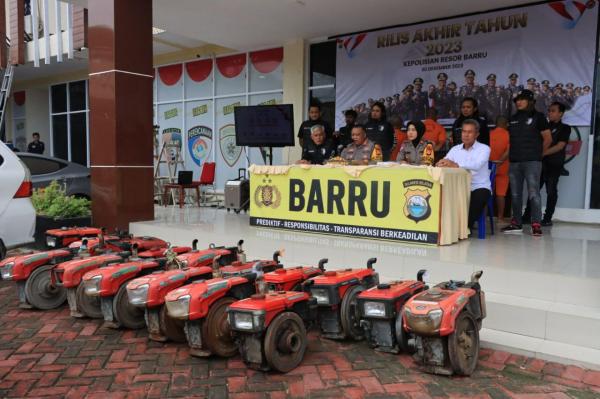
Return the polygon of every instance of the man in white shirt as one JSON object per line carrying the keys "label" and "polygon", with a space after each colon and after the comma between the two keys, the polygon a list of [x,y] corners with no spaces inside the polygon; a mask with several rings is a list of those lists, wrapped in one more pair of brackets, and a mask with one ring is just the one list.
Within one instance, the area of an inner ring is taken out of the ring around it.
{"label": "man in white shirt", "polygon": [[477,141],[479,134],[479,121],[472,119],[465,119],[462,125],[462,143],[451,148],[446,157],[438,162],[437,166],[442,167],[459,167],[467,170],[472,174],[471,187],[471,194],[469,210],[468,223],[469,229],[478,220],[491,194],[491,188],[490,175],[488,167],[490,152],[490,147]]}

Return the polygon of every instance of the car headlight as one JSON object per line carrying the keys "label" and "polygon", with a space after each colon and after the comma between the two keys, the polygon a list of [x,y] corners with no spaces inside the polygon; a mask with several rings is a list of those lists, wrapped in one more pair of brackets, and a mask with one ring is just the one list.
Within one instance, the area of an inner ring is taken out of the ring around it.
{"label": "car headlight", "polygon": [[84,283],[84,291],[86,295],[91,296],[98,296],[100,292],[100,286],[102,278],[102,276],[100,275],[96,275],[89,279],[85,280],[84,279],[83,285]]}
{"label": "car headlight", "polygon": [[414,332],[418,334],[428,335],[435,334],[439,329],[441,324],[443,313],[442,309],[437,309],[429,311],[426,315],[418,315],[411,313],[408,309],[404,309],[404,313],[408,327]]}
{"label": "car headlight", "polygon": [[232,324],[234,329],[246,331],[261,331],[264,327],[264,319],[265,315],[264,311],[256,311],[254,312],[232,312],[232,318]]}
{"label": "car headlight", "polygon": [[386,317],[386,311],[385,304],[382,302],[370,302],[368,301],[364,303],[364,316],[379,317]]}
{"label": "car headlight", "polygon": [[317,304],[320,305],[326,305],[330,304],[330,302],[329,293],[327,289],[323,288],[311,288],[311,296],[312,296],[317,300]]}
{"label": "car headlight", "polygon": [[187,294],[187,295],[180,296],[177,300],[173,301],[169,301],[165,302],[169,316],[179,319],[187,319],[189,315],[189,307],[190,303],[191,295]]}
{"label": "car headlight", "polygon": [[133,289],[127,289],[128,297],[130,304],[136,306],[144,306],[146,303],[148,294],[149,284],[143,284]]}
{"label": "car headlight", "polygon": [[1,268],[0,267],[0,272],[2,279],[7,280],[11,280],[13,275],[13,272],[14,262],[10,262],[5,265]]}
{"label": "car headlight", "polygon": [[47,236],[46,239],[46,244],[48,247],[55,248],[57,245],[57,241],[56,237],[51,236]]}

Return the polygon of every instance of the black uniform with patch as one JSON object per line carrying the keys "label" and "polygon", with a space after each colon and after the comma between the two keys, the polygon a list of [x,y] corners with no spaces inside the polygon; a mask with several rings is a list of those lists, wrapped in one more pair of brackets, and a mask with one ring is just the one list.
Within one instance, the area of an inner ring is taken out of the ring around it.
{"label": "black uniform with patch", "polygon": [[322,165],[330,158],[335,155],[335,147],[333,141],[327,139],[322,145],[316,145],[310,138],[305,144],[302,154],[302,159],[308,161],[312,164],[318,164]]}
{"label": "black uniform with patch", "polygon": [[548,123],[544,115],[534,110],[530,111],[519,111],[510,117],[509,128],[510,147],[509,156],[510,163],[511,162],[541,161],[543,150],[543,139],[541,135],[542,131],[549,129]]}
{"label": "black uniform with patch", "polygon": [[316,125],[322,125],[325,130],[326,139],[332,139],[333,134],[333,130],[329,124],[325,121],[321,119],[316,120],[307,120],[302,123],[300,127],[298,132],[297,137],[303,140],[304,145],[312,140],[310,138],[311,132],[311,128]]}
{"label": "black uniform with patch", "polygon": [[375,143],[380,145],[382,150],[383,161],[389,161],[391,151],[394,145],[395,137],[393,128],[389,122],[382,120],[377,121],[370,118],[368,122],[365,126],[365,129],[367,134],[367,138]]}

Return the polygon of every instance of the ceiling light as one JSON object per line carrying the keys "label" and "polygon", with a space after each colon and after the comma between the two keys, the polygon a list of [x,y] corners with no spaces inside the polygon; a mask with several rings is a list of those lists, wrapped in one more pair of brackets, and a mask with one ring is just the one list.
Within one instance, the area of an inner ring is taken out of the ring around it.
{"label": "ceiling light", "polygon": [[160,34],[165,32],[165,30],[157,27],[152,27],[152,34],[155,35]]}

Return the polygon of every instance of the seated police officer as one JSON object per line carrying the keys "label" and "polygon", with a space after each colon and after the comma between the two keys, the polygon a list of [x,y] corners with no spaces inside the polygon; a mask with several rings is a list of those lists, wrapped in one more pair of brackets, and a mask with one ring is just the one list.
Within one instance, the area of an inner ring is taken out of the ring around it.
{"label": "seated police officer", "polygon": [[303,147],[302,158],[298,163],[305,164],[319,164],[321,165],[335,154],[335,147],[332,140],[326,140],[325,129],[323,125],[313,125],[311,129],[310,139],[305,142]]}
{"label": "seated police officer", "polygon": [[358,165],[364,165],[368,164],[372,161],[382,161],[381,147],[377,144],[367,138],[367,133],[363,125],[355,125],[352,129],[351,134],[352,142],[342,151],[340,156],[351,164]]}

